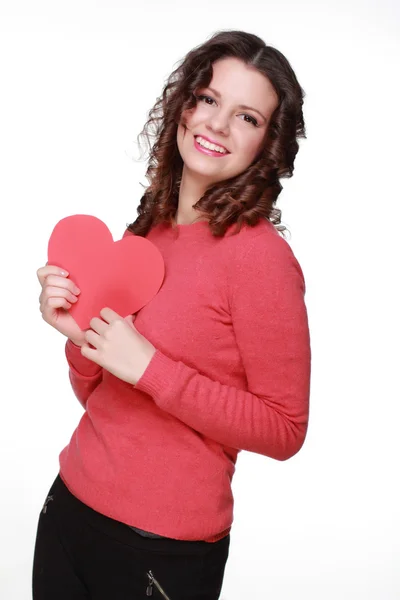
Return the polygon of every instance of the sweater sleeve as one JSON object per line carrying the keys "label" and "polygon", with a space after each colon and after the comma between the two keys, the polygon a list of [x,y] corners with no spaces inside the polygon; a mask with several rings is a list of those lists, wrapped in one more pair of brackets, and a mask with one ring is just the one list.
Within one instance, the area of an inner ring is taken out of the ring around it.
{"label": "sweater sleeve", "polygon": [[90,395],[102,380],[102,368],[82,355],[80,347],[76,345],[68,339],[65,346],[65,352],[69,368],[69,378],[75,395],[84,408],[86,408],[86,402]]}
{"label": "sweater sleeve", "polygon": [[309,403],[311,364],[311,354],[307,312],[304,300],[305,284],[302,271],[288,243],[278,235],[267,239],[262,234],[253,238],[250,249],[241,257],[232,276],[231,291],[231,315],[237,342],[247,379],[247,389],[240,389],[214,381],[180,361],[176,361],[157,350],[136,387],[152,396],[157,405],[199,432],[224,445],[265,455],[278,460],[285,460],[297,453],[303,444],[307,430]]}

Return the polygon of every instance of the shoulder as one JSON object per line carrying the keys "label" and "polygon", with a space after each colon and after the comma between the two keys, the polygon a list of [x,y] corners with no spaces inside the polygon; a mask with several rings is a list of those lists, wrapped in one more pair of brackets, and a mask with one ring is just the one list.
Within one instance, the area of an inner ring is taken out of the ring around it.
{"label": "shoulder", "polygon": [[260,282],[266,283],[270,280],[279,280],[283,283],[287,279],[296,279],[301,286],[305,288],[304,276],[300,265],[290,245],[279,233],[271,222],[263,219],[255,227],[244,226],[238,234],[229,235],[231,247],[231,280],[241,285],[245,282],[256,279]]}
{"label": "shoulder", "polygon": [[263,247],[263,244],[277,245],[279,246],[282,242],[288,245],[278,232],[273,224],[266,219],[261,219],[255,226],[243,225],[238,233],[236,230],[236,225],[233,225],[229,228],[225,237],[228,244],[235,248],[240,248],[242,251],[258,245]]}
{"label": "shoulder", "polygon": [[235,260],[238,266],[245,263],[252,263],[254,260],[256,264],[268,259],[273,260],[296,260],[292,249],[286,239],[281,236],[275,227],[271,222],[265,219],[260,221],[255,227],[243,226],[239,233],[230,235],[229,238],[234,250]]}

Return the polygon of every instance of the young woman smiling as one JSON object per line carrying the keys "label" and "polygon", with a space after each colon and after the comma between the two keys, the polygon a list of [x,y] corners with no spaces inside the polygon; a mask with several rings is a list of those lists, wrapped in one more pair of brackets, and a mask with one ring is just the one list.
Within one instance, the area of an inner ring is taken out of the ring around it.
{"label": "young woman smiling", "polygon": [[124,319],[106,306],[91,322],[89,331],[81,331],[67,311],[80,295],[73,282],[55,266],[47,265],[37,271],[42,288],[40,303],[43,319],[65,335],[71,385],[85,411],[67,447],[60,454],[60,472],[49,492],[39,519],[33,574],[34,600],[168,598],[172,600],[218,600],[228,556],[233,513],[232,480],[239,451],[246,450],[284,461],[298,452],[304,442],[308,420],[311,355],[303,273],[282,232],[279,210],[274,207],[282,187],[278,179],[292,175],[299,137],[305,137],[302,107],[304,94],[286,57],[254,35],[238,31],[219,32],[189,53],[171,75],[142,132],[151,147],[147,174],[149,185],[141,199],[137,217],[124,234],[146,236],[162,252],[167,273],[158,295],[133,317]]}

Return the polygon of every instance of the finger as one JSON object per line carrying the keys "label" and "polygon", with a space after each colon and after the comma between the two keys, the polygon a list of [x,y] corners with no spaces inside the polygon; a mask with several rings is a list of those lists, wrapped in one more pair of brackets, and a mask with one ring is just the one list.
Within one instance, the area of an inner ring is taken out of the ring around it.
{"label": "finger", "polygon": [[105,322],[110,323],[114,322],[112,321],[120,320],[123,318],[117,313],[111,309],[107,307],[106,307],[102,309],[101,308],[100,315]]}
{"label": "finger", "polygon": [[68,310],[71,308],[71,304],[67,300],[63,298],[50,298],[45,304],[40,306],[40,310],[44,318],[49,318],[54,309],[64,308],[64,309]]}
{"label": "finger", "polygon": [[76,295],[72,294],[68,289],[64,289],[57,287],[45,286],[42,291],[39,297],[39,302],[44,303],[50,298],[55,297],[59,298],[61,297],[67,299],[71,303],[76,303],[78,299]]}
{"label": "finger", "polygon": [[100,335],[99,335],[94,331],[90,329],[85,332],[85,338],[86,342],[95,348],[98,349],[101,347],[102,343],[102,339]]}
{"label": "finger", "polygon": [[56,266],[46,264],[45,266],[38,269],[36,273],[40,284],[43,285],[44,282],[47,276],[51,274],[58,275],[63,277],[67,277],[69,274],[66,270]]}
{"label": "finger", "polygon": [[83,343],[81,347],[81,355],[85,357],[92,361],[101,366],[99,361],[98,359],[98,355],[97,350],[90,348],[87,343]]}
{"label": "finger", "polygon": [[47,276],[45,281],[44,286],[52,286],[60,288],[67,289],[74,294],[79,294],[80,290],[76,284],[69,279],[57,275],[51,274]]}
{"label": "finger", "polygon": [[92,318],[89,324],[91,329],[100,335],[104,335],[108,327],[108,324],[103,320],[96,317]]}
{"label": "finger", "polygon": [[136,319],[135,315],[129,315],[124,319],[132,329],[136,329],[134,325],[135,317]]}
{"label": "finger", "polygon": [[136,314],[130,314],[126,316],[125,319],[129,321],[134,322],[136,318]]}

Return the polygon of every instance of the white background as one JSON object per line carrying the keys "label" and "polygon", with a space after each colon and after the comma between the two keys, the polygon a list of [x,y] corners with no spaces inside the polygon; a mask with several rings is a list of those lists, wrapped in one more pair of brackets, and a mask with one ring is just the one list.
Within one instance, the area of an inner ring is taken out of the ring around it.
{"label": "white background", "polygon": [[138,3],[126,0],[0,2],[1,383],[1,426],[0,597],[6,600],[29,599],[32,555],[38,514],[58,468],[58,453],[67,443],[82,411],[70,388],[64,356],[64,338],[43,322],[38,309],[37,268],[45,263],[48,237],[59,218],[76,213],[92,214],[106,221],[116,240],[134,217],[145,181],[145,162],[136,162],[136,137],[168,74],[186,53],[219,29],[240,29],[257,34],[286,54],[307,94],[304,109],[308,139],[301,142],[293,179],[286,180],[278,204],[292,236],[289,241],[305,273],[313,356],[311,416],[307,440],[299,455],[283,463],[245,452],[240,455],[234,480],[235,517],[222,597],[226,600],[262,598],[273,600],[395,600],[400,598],[399,447],[399,391],[398,252],[399,70],[400,6],[396,0],[300,2],[286,0],[241,2],[216,0]]}

